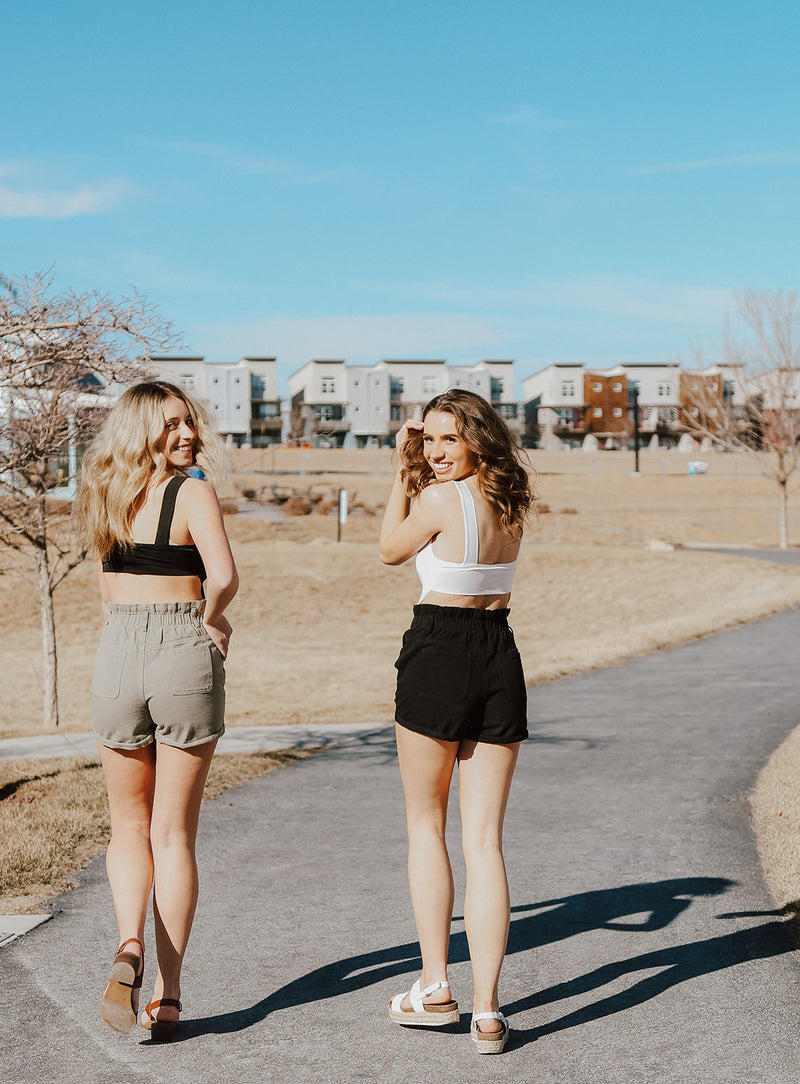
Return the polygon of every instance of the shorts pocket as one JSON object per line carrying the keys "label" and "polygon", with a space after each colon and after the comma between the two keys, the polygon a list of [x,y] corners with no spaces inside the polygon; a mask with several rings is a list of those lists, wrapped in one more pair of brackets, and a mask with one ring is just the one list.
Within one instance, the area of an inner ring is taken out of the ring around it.
{"label": "shorts pocket", "polygon": [[122,674],[126,656],[124,652],[101,651],[97,655],[93,670],[91,686],[91,695],[112,699],[118,698],[120,694]]}
{"label": "shorts pocket", "polygon": [[433,701],[451,702],[465,700],[469,691],[471,676],[471,659],[467,655],[446,653],[437,649],[423,648],[404,656],[402,651],[396,664],[398,671],[398,687],[402,685],[411,693]]}
{"label": "shorts pocket", "polygon": [[173,695],[188,695],[211,692],[213,685],[212,646],[210,642],[199,643],[168,647],[163,653],[166,682],[167,687]]}
{"label": "shorts pocket", "polygon": [[525,701],[527,696],[524,676],[520,655],[516,653],[512,655],[504,655],[499,658],[500,665],[507,696],[511,701]]}

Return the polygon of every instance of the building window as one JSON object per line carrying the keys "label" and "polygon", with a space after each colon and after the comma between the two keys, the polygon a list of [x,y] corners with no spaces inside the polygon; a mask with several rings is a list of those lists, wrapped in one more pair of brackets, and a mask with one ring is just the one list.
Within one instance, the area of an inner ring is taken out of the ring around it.
{"label": "building window", "polygon": [[344,410],[342,405],[335,404],[319,406],[315,412],[316,418],[320,421],[341,421],[344,417]]}
{"label": "building window", "polygon": [[321,377],[321,392],[324,394],[331,394],[335,393],[335,377]]}
{"label": "building window", "polygon": [[180,387],[185,390],[190,392],[194,390],[195,386],[194,376],[190,373],[180,374],[178,382]]}
{"label": "building window", "polygon": [[602,391],[602,383],[598,382],[594,382],[593,385],[593,392],[598,393]]}
{"label": "building window", "polygon": [[622,386],[621,382],[614,382],[612,388],[612,392],[618,393],[622,391]]}
{"label": "building window", "polygon": [[504,383],[503,378],[491,377],[490,380],[490,393],[491,399],[494,403],[502,397],[504,390]]}
{"label": "building window", "polygon": [[404,382],[403,378],[391,377],[390,380],[390,397],[394,398],[403,394],[404,390]]}
{"label": "building window", "polygon": [[561,397],[575,397],[575,382],[571,380],[565,380],[561,382]]}
{"label": "building window", "polygon": [[422,392],[425,394],[434,394],[437,390],[437,385],[438,381],[436,376],[422,376]]}
{"label": "building window", "polygon": [[617,418],[621,417],[622,415],[622,409],[619,407],[614,407],[613,410],[613,416]]}
{"label": "building window", "polygon": [[513,403],[506,403],[504,404],[496,404],[495,408],[499,416],[507,420],[517,418],[517,404]]}
{"label": "building window", "polygon": [[672,393],[672,385],[668,382],[659,382],[657,391],[658,397],[671,397]]}
{"label": "building window", "polygon": [[593,410],[593,416],[596,418],[602,418],[603,414],[602,408],[596,407]]}

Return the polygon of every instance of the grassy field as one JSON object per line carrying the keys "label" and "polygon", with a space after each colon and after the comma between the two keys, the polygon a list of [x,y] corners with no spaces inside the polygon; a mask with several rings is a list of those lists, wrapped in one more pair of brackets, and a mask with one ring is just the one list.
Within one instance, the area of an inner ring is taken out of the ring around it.
{"label": "grassy field", "polygon": [[[774,483],[755,474],[745,458],[709,454],[707,475],[688,475],[688,456],[642,452],[639,475],[634,477],[631,453],[533,453],[542,512],[531,526],[522,549],[512,603],[512,620],[530,684],[620,661],[800,604],[800,569],[683,547],[693,543],[774,546],[777,538],[777,499]],[[389,451],[267,450],[235,453],[233,472],[220,493],[241,510],[226,520],[240,572],[242,589],[228,612],[235,630],[228,662],[228,725],[366,721],[389,722],[393,715],[393,663],[419,590],[412,566],[386,568],[376,557],[381,508],[392,482]],[[70,872],[105,845],[104,796],[96,764],[4,764],[0,784],[0,827],[7,842],[15,831],[20,847],[1,870],[5,908],[29,909],[65,885]],[[0,712],[0,737],[41,734],[40,627],[33,585],[22,578],[0,575],[0,598],[5,614],[0,640],[6,682]],[[75,571],[56,592],[62,729],[66,732],[90,731],[88,690],[101,619],[94,569],[88,563]],[[352,510],[338,543],[336,514],[283,517],[274,506],[241,498],[244,491],[270,498],[275,490],[332,499],[340,487],[349,490]],[[88,785],[93,798],[81,801],[86,814],[38,841],[40,859],[24,855],[35,824],[59,825],[49,808],[74,808],[66,791],[47,807],[45,790]],[[790,541],[800,545],[800,493],[795,486],[790,497]],[[786,771],[800,793],[800,740]],[[59,860],[51,840],[75,838],[75,849]],[[783,832],[776,810],[764,822]],[[264,760],[240,768],[243,772],[263,770]],[[11,867],[27,869],[22,881],[11,876]]]}
{"label": "grassy field", "polygon": [[[693,542],[771,545],[776,537],[776,498],[769,480],[745,473],[746,462],[718,455],[706,476],[689,476],[676,458],[649,453],[640,477],[631,477],[632,455],[606,452],[594,459],[575,452],[535,457],[541,502],[549,508],[532,524],[522,549],[512,602],[512,620],[530,682],[546,680],[645,653],[800,602],[800,570],[714,553],[650,548],[651,544],[679,546]],[[228,723],[234,725],[391,720],[393,712],[393,663],[419,591],[412,565],[388,569],[376,557],[381,505],[391,484],[389,452],[292,451],[240,453],[226,489],[227,496],[273,487],[328,496],[344,485],[356,505],[338,541],[335,514],[270,519],[276,507],[240,500],[241,513],[226,518],[243,585],[229,612],[234,632],[228,664]],[[0,706],[0,738],[41,733],[40,628],[33,585],[16,577],[0,575],[0,601],[5,615],[0,640],[5,673],[12,674]],[[62,731],[90,730],[88,685],[102,618],[93,568],[88,562],[69,576],[56,593]],[[321,473],[332,465],[341,468],[337,474]],[[260,460],[271,473],[255,472]]]}

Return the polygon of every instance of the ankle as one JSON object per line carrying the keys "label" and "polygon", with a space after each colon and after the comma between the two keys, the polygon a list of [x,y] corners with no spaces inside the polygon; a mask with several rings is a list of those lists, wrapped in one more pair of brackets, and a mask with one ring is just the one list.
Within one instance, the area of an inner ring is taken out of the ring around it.
{"label": "ankle", "polygon": [[424,1001],[431,1004],[443,1004],[452,1000],[452,996],[449,983],[446,977],[441,979],[429,978],[423,975],[420,980],[420,986],[421,990],[425,990],[432,986],[438,987],[424,997]]}

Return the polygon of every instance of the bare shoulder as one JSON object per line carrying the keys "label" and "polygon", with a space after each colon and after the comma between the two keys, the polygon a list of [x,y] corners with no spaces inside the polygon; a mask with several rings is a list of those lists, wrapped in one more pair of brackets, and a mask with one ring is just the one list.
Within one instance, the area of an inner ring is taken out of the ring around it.
{"label": "bare shoulder", "polygon": [[432,511],[441,510],[445,511],[452,507],[454,502],[459,500],[455,483],[451,481],[445,482],[435,482],[427,486],[419,495],[417,500],[421,508]]}
{"label": "bare shoulder", "polygon": [[188,476],[178,492],[178,500],[186,507],[201,510],[212,509],[220,506],[214,487],[209,481]]}

